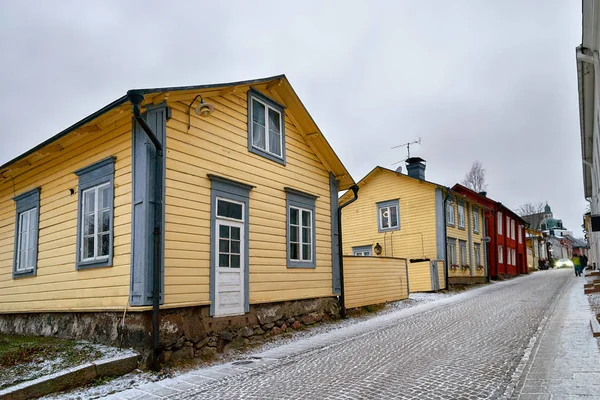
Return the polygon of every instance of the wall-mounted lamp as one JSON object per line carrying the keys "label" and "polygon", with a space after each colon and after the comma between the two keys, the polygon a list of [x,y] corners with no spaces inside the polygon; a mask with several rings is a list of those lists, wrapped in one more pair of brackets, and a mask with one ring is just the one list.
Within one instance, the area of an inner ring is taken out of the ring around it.
{"label": "wall-mounted lamp", "polygon": [[378,243],[377,242],[374,248],[375,254],[377,255],[381,255],[382,249],[381,245]]}
{"label": "wall-mounted lamp", "polygon": [[190,111],[191,107],[196,100],[200,97],[200,103],[194,110],[196,114],[203,118],[210,116],[213,112],[215,108],[211,103],[205,103],[201,95],[197,95],[190,103],[187,108],[188,120],[188,124],[187,129],[189,130],[191,126],[191,116]]}

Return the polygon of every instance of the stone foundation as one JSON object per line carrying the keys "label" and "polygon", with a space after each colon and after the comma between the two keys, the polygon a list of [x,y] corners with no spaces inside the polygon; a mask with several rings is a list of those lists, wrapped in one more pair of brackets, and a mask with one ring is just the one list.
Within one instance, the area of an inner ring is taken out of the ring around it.
{"label": "stone foundation", "polygon": [[[219,353],[292,330],[298,330],[326,319],[339,319],[338,301],[334,298],[315,299],[251,305],[248,313],[239,316],[214,318],[209,316],[209,306],[203,306],[161,310],[160,329],[160,346],[163,350],[161,355],[162,361],[189,359],[196,357],[211,358]],[[123,319],[122,312],[0,314],[0,333],[10,334],[50,336],[73,339],[83,339],[115,346],[132,347],[142,354],[142,366],[150,359],[152,342],[151,319],[152,311],[138,312],[128,311]]]}
{"label": "stone foundation", "polygon": [[458,276],[452,277],[451,275],[448,279],[449,286],[450,285],[469,285],[482,284],[487,282],[487,278],[484,276],[476,276],[472,277],[468,276]]}

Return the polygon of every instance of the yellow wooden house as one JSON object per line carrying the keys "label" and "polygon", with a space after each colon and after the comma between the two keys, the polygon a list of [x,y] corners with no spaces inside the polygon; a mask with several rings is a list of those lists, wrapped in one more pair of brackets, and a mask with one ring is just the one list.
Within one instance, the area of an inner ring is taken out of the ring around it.
{"label": "yellow wooden house", "polygon": [[0,167],[0,314],[98,312],[134,312],[150,310],[155,297],[154,282],[158,282],[160,308],[206,307],[206,314],[216,317],[248,314],[252,305],[319,298],[331,298],[339,293],[339,263],[336,253],[336,223],[338,193],[355,183],[301,102],[284,75],[256,80],[212,85],[134,90]]}
{"label": "yellow wooden house", "polygon": [[[343,254],[347,255],[404,258],[409,260],[409,292],[434,291],[447,288],[448,278],[485,275],[485,260],[482,240],[484,231],[482,207],[442,185],[425,180],[425,161],[417,157],[407,159],[407,174],[377,166],[359,182],[360,194],[358,200],[343,209],[342,220]],[[344,194],[339,203],[346,201],[350,194]]]}

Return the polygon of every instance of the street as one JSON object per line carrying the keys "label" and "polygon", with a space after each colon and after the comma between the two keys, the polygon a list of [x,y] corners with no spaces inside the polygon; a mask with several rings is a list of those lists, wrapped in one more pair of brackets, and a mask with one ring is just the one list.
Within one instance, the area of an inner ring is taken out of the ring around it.
{"label": "street", "polygon": [[[166,382],[155,383],[112,396],[112,398],[135,398],[150,394],[165,398],[194,399],[424,399],[551,398],[548,391],[531,391],[531,385],[542,386],[539,375],[547,362],[531,367],[523,355],[532,353],[531,345],[540,336],[556,338],[562,325],[550,322],[560,298],[582,294],[583,281],[568,270],[544,271],[475,289],[440,301],[415,307],[336,331],[321,338],[315,337],[291,346],[283,346],[258,355],[255,363],[213,367],[193,372]],[[596,344],[589,329],[589,318],[586,313],[574,328],[589,343]],[[600,360],[587,358],[586,371]],[[545,346],[545,356],[552,358],[553,347]],[[535,380],[523,384],[528,372]],[[578,307],[576,303],[566,302],[564,307]],[[570,311],[563,307],[561,316]]]}

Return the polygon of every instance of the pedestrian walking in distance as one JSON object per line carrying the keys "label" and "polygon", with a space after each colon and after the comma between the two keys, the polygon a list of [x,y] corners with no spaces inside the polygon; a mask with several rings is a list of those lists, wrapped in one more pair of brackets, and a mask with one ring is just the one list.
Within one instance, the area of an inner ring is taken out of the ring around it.
{"label": "pedestrian walking in distance", "polygon": [[580,261],[582,266],[582,271],[585,271],[588,265],[588,259],[586,255],[584,254],[580,257]]}
{"label": "pedestrian walking in distance", "polygon": [[576,276],[581,276],[581,260],[578,254],[574,255],[572,260],[574,267]]}

